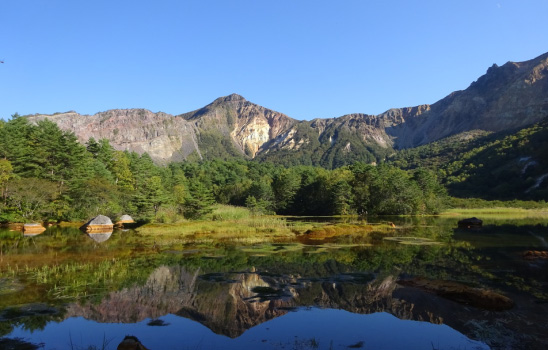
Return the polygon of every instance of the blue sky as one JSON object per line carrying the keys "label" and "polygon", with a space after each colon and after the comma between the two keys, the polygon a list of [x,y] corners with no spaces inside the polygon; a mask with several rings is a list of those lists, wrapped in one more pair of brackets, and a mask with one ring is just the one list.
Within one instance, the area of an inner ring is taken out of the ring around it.
{"label": "blue sky", "polygon": [[200,108],[220,96],[237,93],[251,101],[298,119],[327,118],[357,112],[377,114],[391,108],[433,103],[453,91],[466,88],[493,64],[532,59],[548,51],[546,23],[548,0],[434,0],[430,1],[318,0],[248,0],[152,1],[130,0],[1,0],[0,5],[0,57],[5,63],[0,65],[0,117],[7,118],[15,112],[22,114],[50,113],[74,110],[85,115],[114,108],[143,108],[177,114]]}

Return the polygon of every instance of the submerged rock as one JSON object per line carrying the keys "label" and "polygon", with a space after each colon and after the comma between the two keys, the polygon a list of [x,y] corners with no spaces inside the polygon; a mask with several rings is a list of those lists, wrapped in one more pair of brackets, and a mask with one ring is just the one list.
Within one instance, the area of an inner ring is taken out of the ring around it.
{"label": "submerged rock", "polygon": [[398,281],[398,284],[417,288],[429,292],[458,303],[472,306],[477,308],[496,311],[501,311],[510,309],[514,306],[514,302],[509,298],[494,291],[478,288],[474,288],[454,281],[436,280],[431,280],[423,278],[415,278],[408,280],[404,280]]}
{"label": "submerged rock", "polygon": [[458,221],[458,227],[461,228],[471,229],[472,228],[481,228],[483,223],[483,221],[475,217],[471,217],[473,218],[469,218]]}
{"label": "submerged rock", "polygon": [[80,228],[88,233],[92,232],[103,233],[112,232],[114,226],[110,218],[103,215],[99,215],[89,221]]}
{"label": "submerged rock", "polygon": [[544,259],[548,259],[548,251],[540,251],[528,250],[530,251],[526,251],[523,255],[524,258],[528,260]]}

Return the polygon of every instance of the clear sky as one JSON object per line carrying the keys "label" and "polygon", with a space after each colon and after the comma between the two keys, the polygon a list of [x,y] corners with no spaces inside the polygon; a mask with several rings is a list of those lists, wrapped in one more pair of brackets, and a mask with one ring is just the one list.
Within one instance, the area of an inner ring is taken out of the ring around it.
{"label": "clear sky", "polygon": [[200,108],[220,96],[237,93],[253,102],[284,113],[296,119],[329,118],[357,112],[377,114],[391,108],[433,103],[453,91],[466,88],[493,64],[532,59],[548,51],[548,0],[432,0],[428,1],[362,0],[179,0],[0,0],[0,76],[0,117],[8,118],[14,113],[25,114],[61,112],[71,110],[86,114],[117,108],[143,108],[177,114]]}

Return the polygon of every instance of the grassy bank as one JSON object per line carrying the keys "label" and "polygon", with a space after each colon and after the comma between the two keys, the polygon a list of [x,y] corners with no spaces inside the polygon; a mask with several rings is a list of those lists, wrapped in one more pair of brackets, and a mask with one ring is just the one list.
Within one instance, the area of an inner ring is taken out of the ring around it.
{"label": "grassy bank", "polygon": [[175,224],[148,224],[136,229],[140,234],[154,236],[155,245],[166,246],[194,244],[213,244],[217,242],[231,242],[245,244],[250,244],[288,240],[294,238],[296,234],[301,234],[314,226],[308,223],[289,223],[284,218],[273,216],[254,215],[251,211],[246,208],[223,205],[218,205],[214,211],[205,219],[200,221],[186,221]]}

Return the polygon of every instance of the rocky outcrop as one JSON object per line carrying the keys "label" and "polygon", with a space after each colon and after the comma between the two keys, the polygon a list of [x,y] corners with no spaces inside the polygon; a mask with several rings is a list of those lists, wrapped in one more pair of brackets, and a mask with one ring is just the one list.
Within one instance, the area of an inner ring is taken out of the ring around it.
{"label": "rocky outcrop", "polygon": [[500,67],[495,64],[487,70],[487,73],[471,84],[466,90],[454,92],[421,112],[411,113],[400,122],[386,129],[388,135],[395,139],[397,148],[407,148],[425,144],[439,139],[471,130],[500,131],[518,129],[538,122],[548,115],[548,52],[534,59],[524,62],[509,62]]}
{"label": "rocky outcrop", "polygon": [[218,149],[223,148],[229,155],[253,158],[262,155],[282,154],[286,156],[296,151],[305,150],[307,154],[317,154],[311,162],[326,166],[317,159],[338,157],[343,159],[339,165],[358,160],[372,162],[382,158],[394,148],[398,149],[418,146],[446,137],[474,130],[481,130],[494,132],[518,129],[540,121],[548,115],[548,53],[532,60],[518,63],[509,62],[500,67],[495,64],[485,74],[463,91],[456,91],[434,104],[391,109],[379,115],[351,114],[336,118],[307,121],[297,121],[283,114],[252,103],[236,94],[219,98],[203,108],[176,116],[160,112],[156,113],[143,109],[111,110],[91,116],[71,112],[27,117],[32,123],[47,118],[58,124],[62,129],[74,132],[81,142],[85,142],[91,137],[98,139],[107,138],[116,149],[147,153],[157,162],[180,161],[192,154],[205,158],[218,156]]}
{"label": "rocky outcrop", "polygon": [[[241,96],[236,94],[231,95],[219,98],[210,104],[198,110],[178,116],[190,122],[196,128],[199,139],[199,134],[205,132],[214,130],[220,135],[225,137],[232,143],[239,152],[253,158],[260,151],[262,151],[262,146],[269,141],[277,137],[293,125],[296,121],[283,114],[252,103]],[[209,145],[201,144],[201,148]]]}
{"label": "rocky outcrop", "polygon": [[129,109],[123,110],[117,109],[99,113],[92,116],[88,115],[81,115],[75,112],[60,113],[52,115],[37,115],[28,117],[31,122],[35,123],[46,118],[56,123],[61,129],[73,132],[78,138],[80,142],[85,143],[92,137],[96,139],[108,139],[113,147],[118,150],[136,152],[140,154],[147,152],[156,162],[181,161],[194,151],[199,152],[196,140],[195,128],[185,120],[162,112],[154,113],[145,109]]}

